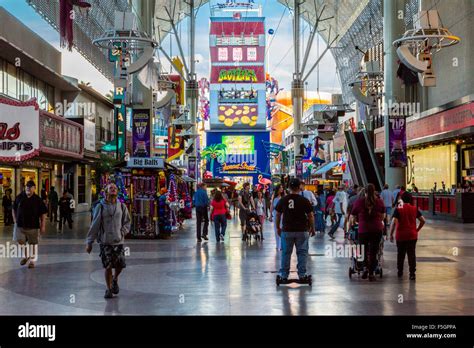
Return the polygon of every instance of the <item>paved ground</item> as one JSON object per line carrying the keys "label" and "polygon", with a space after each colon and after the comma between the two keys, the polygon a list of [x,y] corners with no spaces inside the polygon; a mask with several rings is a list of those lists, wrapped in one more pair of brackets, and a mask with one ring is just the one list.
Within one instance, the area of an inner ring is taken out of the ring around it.
{"label": "paved ground", "polygon": [[[242,244],[236,219],[230,222],[225,244],[217,244],[213,239],[198,245],[195,240],[194,221],[189,221],[183,230],[177,232],[172,240],[140,241],[129,241],[130,255],[127,259],[127,266],[120,281],[121,291],[117,298],[106,301],[103,297],[105,283],[96,245],[91,256],[84,252],[84,237],[88,228],[89,214],[76,215],[74,230],[65,229],[65,235],[58,235],[55,226],[50,225],[40,244],[40,258],[35,269],[20,267],[18,258],[5,258],[0,255],[0,315],[85,315],[117,314],[186,315],[391,315],[474,315],[474,225],[430,221],[422,231],[417,249],[418,269],[416,282],[397,278],[395,266],[395,246],[387,241],[385,248],[384,276],[372,284],[355,276],[351,281],[348,276],[349,259],[343,257],[333,258],[325,255],[328,247],[344,245],[342,230],[338,231],[336,240],[332,241],[325,235],[319,234],[311,239],[308,267],[314,278],[313,287],[293,285],[276,287],[274,281],[280,258],[276,251],[272,223],[266,222],[263,243]],[[0,245],[11,241],[12,227],[0,227]],[[291,270],[295,269],[295,259]]]}

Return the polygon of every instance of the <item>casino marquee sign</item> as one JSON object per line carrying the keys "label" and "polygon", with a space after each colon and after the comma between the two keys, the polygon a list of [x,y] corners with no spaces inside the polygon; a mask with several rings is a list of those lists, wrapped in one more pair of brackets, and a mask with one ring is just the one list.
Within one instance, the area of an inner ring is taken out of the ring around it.
{"label": "casino marquee sign", "polygon": [[257,66],[250,68],[242,68],[220,67],[212,67],[211,78],[211,83],[264,83],[265,79],[264,73],[263,66]]}

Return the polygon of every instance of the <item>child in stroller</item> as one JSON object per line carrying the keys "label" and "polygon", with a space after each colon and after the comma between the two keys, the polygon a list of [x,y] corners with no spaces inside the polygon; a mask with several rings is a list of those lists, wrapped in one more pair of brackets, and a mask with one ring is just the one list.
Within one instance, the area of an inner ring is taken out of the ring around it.
{"label": "child in stroller", "polygon": [[[349,277],[352,278],[352,274],[356,273],[359,275],[365,271],[366,271],[366,267],[365,252],[359,248],[362,246],[359,242],[358,235],[358,224],[354,224],[351,228],[348,234],[348,239],[355,248],[351,249],[353,253],[351,259],[351,264],[348,271]],[[384,237],[382,236],[379,247],[377,255],[377,264],[375,272],[381,279],[383,276],[383,257]]]}
{"label": "child in stroller", "polygon": [[246,225],[244,237],[244,240],[249,241],[251,240],[251,236],[254,235],[256,240],[263,240],[263,228],[259,220],[259,218],[256,212],[252,211],[248,213],[247,212]]}

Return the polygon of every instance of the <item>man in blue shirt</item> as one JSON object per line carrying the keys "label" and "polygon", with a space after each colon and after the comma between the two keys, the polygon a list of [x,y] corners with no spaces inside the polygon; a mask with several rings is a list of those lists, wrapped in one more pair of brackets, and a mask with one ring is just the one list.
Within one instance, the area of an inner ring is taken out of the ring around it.
{"label": "man in blue shirt", "polygon": [[[206,188],[208,187],[203,183],[198,186],[198,190],[195,193],[193,197],[193,204],[196,209],[196,215],[197,223],[196,221],[197,231],[197,241],[201,243],[201,239],[208,240],[208,234],[209,218],[208,213],[209,203],[209,198],[207,194]],[[203,229],[201,234],[201,225],[203,219],[204,223]]]}

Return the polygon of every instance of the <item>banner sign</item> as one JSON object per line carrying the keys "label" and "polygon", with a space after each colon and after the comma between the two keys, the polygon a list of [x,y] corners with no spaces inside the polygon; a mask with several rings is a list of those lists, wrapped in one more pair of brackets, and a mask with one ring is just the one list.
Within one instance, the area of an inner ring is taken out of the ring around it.
{"label": "banner sign", "polygon": [[174,127],[170,126],[168,129],[168,161],[170,161],[178,158],[183,154],[184,150],[184,139],[178,135],[181,133],[181,129],[177,129]]}
{"label": "banner sign", "polygon": [[151,147],[150,140],[151,132],[151,128],[150,109],[134,109],[132,117],[132,152],[134,157],[151,157]]}
{"label": "banner sign", "polygon": [[265,83],[265,74],[263,64],[262,66],[242,67],[220,66],[212,66],[211,71],[211,83]]}
{"label": "banner sign", "polygon": [[195,179],[197,178],[196,171],[197,173],[196,166],[196,157],[194,156],[190,156],[188,159],[188,176],[191,178]]}
{"label": "banner sign", "polygon": [[407,167],[407,157],[406,134],[406,120],[404,116],[397,117],[392,115],[389,120],[389,149],[390,167]]}
{"label": "banner sign", "polygon": [[25,103],[12,101],[0,98],[0,160],[9,162],[18,161],[23,161],[29,159],[38,155],[40,146],[39,135],[39,108],[37,102],[27,102]]}
{"label": "banner sign", "polygon": [[303,177],[303,169],[302,156],[295,156],[295,175],[298,179],[302,179]]}

